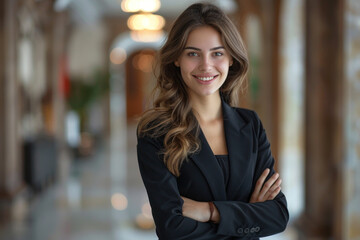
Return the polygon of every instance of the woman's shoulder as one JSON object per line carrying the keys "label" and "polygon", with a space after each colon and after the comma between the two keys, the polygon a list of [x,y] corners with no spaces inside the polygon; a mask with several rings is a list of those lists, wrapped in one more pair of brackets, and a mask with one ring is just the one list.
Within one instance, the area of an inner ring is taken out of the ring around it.
{"label": "woman's shoulder", "polygon": [[247,122],[251,122],[255,127],[257,129],[262,126],[262,124],[260,118],[256,112],[255,110],[245,108],[237,107],[232,107],[233,110],[237,112],[237,114]]}
{"label": "woman's shoulder", "polygon": [[140,123],[137,126],[136,134],[137,136],[138,141],[149,141],[154,143],[157,145],[162,145],[165,134],[159,134],[160,132],[164,132],[163,127],[156,121],[152,121],[145,125],[145,126]]}
{"label": "woman's shoulder", "polygon": [[250,121],[258,121],[260,120],[258,115],[255,110],[245,108],[237,107],[232,107],[232,109],[236,111],[240,116]]}
{"label": "woman's shoulder", "polygon": [[245,115],[249,117],[252,117],[254,114],[257,115],[255,111],[251,109],[238,107],[231,107],[242,115]]}

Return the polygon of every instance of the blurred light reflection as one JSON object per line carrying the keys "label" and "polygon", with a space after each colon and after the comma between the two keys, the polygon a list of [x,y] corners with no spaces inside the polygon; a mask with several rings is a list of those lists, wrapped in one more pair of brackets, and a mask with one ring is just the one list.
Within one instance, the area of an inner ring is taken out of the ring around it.
{"label": "blurred light reflection", "polygon": [[80,183],[77,178],[71,177],[70,177],[68,182],[67,189],[67,194],[69,206],[70,206],[73,208],[79,208],[81,205],[82,188]]}
{"label": "blurred light reflection", "polygon": [[128,200],[125,195],[120,193],[115,193],[111,198],[111,202],[114,209],[121,211],[126,209],[128,205]]}
{"label": "blurred light reflection", "polygon": [[112,50],[110,53],[110,61],[114,64],[121,64],[125,61],[127,57],[126,50],[122,48],[118,47],[113,49]]}
{"label": "blurred light reflection", "polygon": [[145,217],[152,218],[152,216],[151,207],[149,203],[145,203],[142,207],[142,213]]}
{"label": "blurred light reflection", "polygon": [[135,68],[144,72],[151,72],[152,70],[153,63],[154,59],[154,56],[150,54],[139,54],[135,56],[132,62],[132,63],[134,67]]}

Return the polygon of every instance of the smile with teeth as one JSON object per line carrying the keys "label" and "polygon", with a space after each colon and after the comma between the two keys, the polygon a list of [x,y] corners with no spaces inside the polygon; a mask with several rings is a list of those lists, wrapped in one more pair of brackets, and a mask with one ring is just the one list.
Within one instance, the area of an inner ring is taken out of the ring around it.
{"label": "smile with teeth", "polygon": [[214,79],[217,75],[213,76],[207,77],[203,77],[195,76],[196,78],[202,81],[209,81]]}

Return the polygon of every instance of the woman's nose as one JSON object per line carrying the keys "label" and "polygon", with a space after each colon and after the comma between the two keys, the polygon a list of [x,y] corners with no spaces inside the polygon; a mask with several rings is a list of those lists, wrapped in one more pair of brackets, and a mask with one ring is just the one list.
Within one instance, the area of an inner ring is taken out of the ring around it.
{"label": "woman's nose", "polygon": [[199,68],[200,70],[205,71],[211,68],[211,64],[212,65],[210,57],[206,56],[203,56],[201,60],[201,62]]}

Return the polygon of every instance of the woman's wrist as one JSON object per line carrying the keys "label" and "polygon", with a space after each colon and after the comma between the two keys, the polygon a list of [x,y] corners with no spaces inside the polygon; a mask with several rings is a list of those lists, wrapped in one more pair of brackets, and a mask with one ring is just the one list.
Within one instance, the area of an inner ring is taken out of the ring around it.
{"label": "woman's wrist", "polygon": [[212,222],[213,214],[215,206],[214,206],[213,202],[208,202],[209,205],[210,215],[208,222]]}
{"label": "woman's wrist", "polygon": [[209,221],[207,222],[219,223],[220,219],[220,215],[219,212],[213,202],[208,202],[209,206],[210,214]]}

